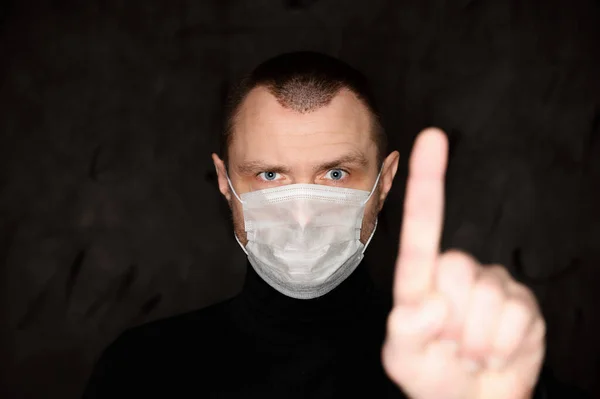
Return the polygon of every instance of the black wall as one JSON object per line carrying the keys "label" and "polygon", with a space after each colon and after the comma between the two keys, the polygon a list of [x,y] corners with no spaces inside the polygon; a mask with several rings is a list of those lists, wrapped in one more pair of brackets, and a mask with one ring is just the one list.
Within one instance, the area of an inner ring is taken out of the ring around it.
{"label": "black wall", "polygon": [[232,236],[227,208],[218,191],[209,152],[217,150],[223,96],[232,81],[264,59],[284,51],[311,49],[334,54],[363,70],[372,80],[383,109],[392,147],[401,151],[403,164],[368,254],[378,286],[389,292],[400,224],[406,163],[415,134],[426,125],[437,125],[449,131],[452,147],[447,190],[447,217],[443,245],[471,250],[483,263],[502,263],[537,292],[548,322],[548,360],[561,379],[600,393],[595,377],[600,376],[600,313],[594,308],[600,297],[600,64],[600,5],[599,1],[452,0],[362,1],[324,0],[153,1],[147,0],[5,0],[0,6],[0,394],[7,398],[77,398],[99,351],[127,326],[205,306],[237,293],[245,271],[244,257]]}

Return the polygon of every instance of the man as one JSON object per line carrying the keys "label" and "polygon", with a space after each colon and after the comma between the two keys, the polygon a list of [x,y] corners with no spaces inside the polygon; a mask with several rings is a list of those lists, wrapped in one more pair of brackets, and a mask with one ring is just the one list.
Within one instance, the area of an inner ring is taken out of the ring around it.
{"label": "man", "polygon": [[574,392],[562,392],[548,380],[539,378],[544,355],[545,324],[532,291],[513,280],[502,266],[481,266],[472,256],[456,251],[439,254],[444,204],[443,188],[448,148],[445,136],[437,129],[427,129],[418,136],[410,160],[400,246],[395,275],[392,310],[387,309],[369,279],[363,255],[376,228],[378,214],[392,186],[400,155],[396,151],[386,154],[386,138],[364,76],[341,61],[317,53],[301,52],[278,56],[262,64],[244,80],[230,100],[221,157],[212,154],[220,189],[232,212],[235,237],[248,256],[249,265],[243,291],[234,298],[202,310],[143,325],[124,333],[102,355],[86,388],[85,398],[148,397],[181,398],[334,398],[351,397],[437,399],[473,398],[502,399],[573,397]]}

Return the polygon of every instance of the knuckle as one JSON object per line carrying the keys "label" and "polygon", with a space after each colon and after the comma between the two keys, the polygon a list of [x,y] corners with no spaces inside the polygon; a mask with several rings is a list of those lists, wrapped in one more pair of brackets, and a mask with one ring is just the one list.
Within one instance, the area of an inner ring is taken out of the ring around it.
{"label": "knuckle", "polygon": [[480,294],[478,295],[483,295],[495,301],[502,301],[505,296],[505,291],[502,282],[496,277],[492,275],[482,275],[478,281],[476,287]]}
{"label": "knuckle", "polygon": [[473,267],[478,264],[477,260],[471,255],[467,253],[457,249],[450,249],[441,256],[450,264],[455,264],[468,266]]}
{"label": "knuckle", "polygon": [[399,307],[394,307],[389,314],[387,320],[387,325],[388,337],[392,338],[400,334],[401,330],[400,327],[405,321],[405,316],[403,310]]}
{"label": "knuckle", "polygon": [[537,302],[536,298],[532,290],[527,286],[521,283],[515,283],[515,290],[526,300],[533,302]]}
{"label": "knuckle", "polygon": [[547,328],[546,323],[544,319],[540,317],[534,324],[532,329],[533,333],[532,332],[533,339],[537,341],[542,340],[544,340],[546,336]]}
{"label": "knuckle", "polygon": [[487,268],[491,274],[493,274],[502,280],[507,281],[512,280],[512,277],[507,268],[499,264],[493,264],[487,267]]}
{"label": "knuckle", "polygon": [[531,318],[533,313],[530,305],[525,300],[518,298],[511,298],[507,300],[505,305],[507,314],[514,320],[520,322],[526,322]]}
{"label": "knuckle", "polygon": [[442,255],[438,263],[440,273],[444,273],[448,275],[462,275],[469,276],[474,279],[476,271],[476,265],[472,259],[467,259],[460,256],[455,256],[448,254],[444,254],[446,255]]}
{"label": "knuckle", "polygon": [[539,307],[537,298],[533,291],[530,288],[523,284],[516,281],[512,286],[511,292],[513,292],[512,296],[517,299],[524,303],[530,310],[539,312]]}

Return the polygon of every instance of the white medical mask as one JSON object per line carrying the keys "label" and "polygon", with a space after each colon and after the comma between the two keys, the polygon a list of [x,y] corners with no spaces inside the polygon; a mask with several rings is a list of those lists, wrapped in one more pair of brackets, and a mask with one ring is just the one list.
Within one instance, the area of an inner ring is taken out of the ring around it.
{"label": "white medical mask", "polygon": [[343,188],[314,184],[292,184],[245,193],[240,196],[236,193],[228,177],[229,184],[236,198],[242,203],[244,220],[248,243],[244,248],[236,235],[237,241],[247,255],[250,263],[259,276],[272,287],[286,296],[299,299],[312,299],[326,294],[335,288],[353,272],[364,257],[364,253],[374,233],[374,229],[365,245],[360,240],[360,236],[365,207],[379,181],[381,170],[371,191]]}

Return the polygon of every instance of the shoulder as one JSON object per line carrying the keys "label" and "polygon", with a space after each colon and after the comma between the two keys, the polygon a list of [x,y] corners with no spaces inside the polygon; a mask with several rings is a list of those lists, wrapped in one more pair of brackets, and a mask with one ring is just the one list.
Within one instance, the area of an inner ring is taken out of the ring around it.
{"label": "shoulder", "polygon": [[201,309],[156,320],[126,330],[115,342],[119,341],[137,345],[150,344],[154,346],[159,343],[177,338],[179,340],[198,336],[198,334],[207,334],[227,322],[228,318],[228,309],[231,299],[229,299],[209,306]]}
{"label": "shoulder", "polygon": [[169,346],[190,339],[196,340],[200,336],[213,333],[215,328],[223,327],[227,322],[227,309],[231,300],[226,300],[201,309],[160,319],[142,324],[128,329],[119,335],[106,350],[111,356],[134,350],[142,350],[152,346],[154,352],[164,346]]}
{"label": "shoulder", "polygon": [[179,365],[183,365],[187,359],[199,355],[210,355],[212,338],[228,327],[228,307],[231,300],[226,300],[202,309],[150,322],[125,330],[104,350],[95,365],[87,385],[84,398],[97,398],[114,397],[114,389],[119,389],[122,394],[128,387],[140,387],[143,381],[152,380],[153,376],[163,378],[165,373],[176,372]]}

